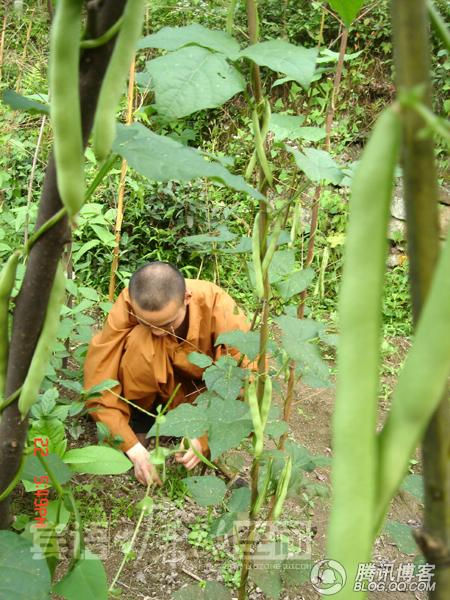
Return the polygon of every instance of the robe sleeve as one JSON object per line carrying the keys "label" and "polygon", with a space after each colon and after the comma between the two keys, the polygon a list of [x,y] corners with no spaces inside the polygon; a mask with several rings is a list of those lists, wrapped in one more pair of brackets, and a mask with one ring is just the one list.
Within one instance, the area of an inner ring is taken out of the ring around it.
{"label": "robe sleeve", "polygon": [[[124,348],[127,335],[138,323],[134,316],[130,312],[132,311],[127,288],[121,292],[112,308],[101,332],[94,336],[90,343],[84,365],[84,386],[86,390],[98,384],[107,379],[113,379],[119,381],[119,367]],[[125,440],[120,446],[121,450],[125,452],[139,441],[129,424],[131,412],[129,405],[112,393],[121,394],[122,387],[120,384],[110,390],[102,391],[98,397],[89,398],[86,402],[87,408],[91,409],[90,414],[93,419],[106,425],[110,431],[112,436],[119,435]]]}

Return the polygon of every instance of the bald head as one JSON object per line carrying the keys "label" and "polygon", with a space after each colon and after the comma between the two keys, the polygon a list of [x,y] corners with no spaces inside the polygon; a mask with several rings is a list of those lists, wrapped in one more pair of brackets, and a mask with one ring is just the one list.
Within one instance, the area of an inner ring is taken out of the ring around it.
{"label": "bald head", "polygon": [[159,311],[174,300],[180,305],[183,303],[185,295],[186,289],[184,277],[178,269],[169,263],[156,261],[145,265],[137,270],[132,276],[129,283],[129,290],[130,298],[142,309],[148,311]]}

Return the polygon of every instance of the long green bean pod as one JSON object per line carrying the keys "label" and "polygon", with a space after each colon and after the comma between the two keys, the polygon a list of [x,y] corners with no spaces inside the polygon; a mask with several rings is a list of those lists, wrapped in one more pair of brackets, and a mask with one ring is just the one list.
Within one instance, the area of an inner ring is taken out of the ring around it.
{"label": "long green bean pod", "polygon": [[272,172],[265,153],[264,146],[264,140],[262,136],[259,123],[259,119],[257,111],[255,107],[252,112],[252,119],[255,142],[255,150],[265,177],[270,185],[272,185],[273,177]]}
{"label": "long green bean pod", "polygon": [[263,449],[263,430],[260,412],[258,404],[256,386],[254,382],[251,382],[248,386],[246,391],[254,429],[254,454],[255,458],[259,457]]}
{"label": "long green bean pod", "polygon": [[408,468],[409,460],[421,438],[430,419],[440,402],[450,371],[450,309],[450,238],[449,236],[438,260],[431,287],[418,321],[413,343],[399,376],[392,400],[391,410],[378,440],[379,462],[378,496],[376,510],[376,522],[374,528],[374,538],[383,522],[391,499],[398,488]]}
{"label": "long green bean pod", "polygon": [[261,258],[261,250],[260,229],[259,225],[260,221],[260,213],[258,212],[255,218],[254,222],[252,240],[252,257],[254,270],[255,280],[255,290],[257,295],[259,299],[264,299],[264,289],[262,269]]}
{"label": "long green bean pod", "polygon": [[108,67],[102,83],[94,120],[93,131],[93,149],[98,160],[104,160],[110,152],[115,137],[116,125],[115,114],[134,53],[137,41],[141,32],[144,18],[145,0],[128,0],[123,15],[123,19]]}
{"label": "long green bean pod", "polygon": [[261,419],[263,431],[264,431],[266,425],[271,404],[272,400],[272,381],[269,375],[266,374],[264,383],[263,398],[261,406]]}
{"label": "long green bean pod", "polygon": [[269,267],[277,246],[278,241],[281,231],[283,220],[283,215],[281,214],[276,221],[274,226],[270,243],[267,249],[262,262],[262,270],[263,278],[266,273]]}
{"label": "long green bean pod", "polygon": [[377,463],[376,422],[379,382],[381,313],[387,245],[387,232],[395,168],[399,154],[401,122],[395,105],[383,111],[364,150],[353,180],[350,202],[350,211],[339,305],[340,336],[338,349],[336,402],[333,418],[333,440],[334,456],[332,474],[334,495],[328,534],[328,555],[342,564],[347,572],[347,581],[354,581],[358,563],[370,561],[376,490]]}
{"label": "long green bean pod", "polygon": [[38,394],[49,360],[59,325],[59,316],[63,300],[65,287],[65,277],[61,264],[59,262],[50,295],[42,330],[35,349],[33,357],[26,376],[18,402],[18,406],[23,420],[31,407],[37,399]]}
{"label": "long green bean pod", "polygon": [[252,515],[255,516],[259,513],[263,505],[267,495],[267,493],[271,479],[272,473],[273,458],[271,457],[269,460],[261,490],[259,490],[257,498],[254,505],[252,509]]}
{"label": "long green bean pod", "polygon": [[50,39],[49,89],[51,98],[50,116],[54,134],[54,150],[57,185],[61,200],[70,216],[76,214],[83,204],[85,187],[84,174],[84,161],[79,90],[79,71],[82,0],[58,0],[55,15],[51,30]]}
{"label": "long green bean pod", "polygon": [[17,267],[20,255],[20,251],[15,251],[9,258],[3,267],[0,276],[0,408],[4,398],[8,359],[9,347],[9,331],[8,327],[9,319],[9,303],[12,290],[14,286]]}
{"label": "long green bean pod", "polygon": [[272,514],[273,520],[276,520],[280,516],[287,493],[291,477],[292,469],[292,460],[291,456],[289,456],[284,466],[279,479],[277,487],[276,495],[276,499]]}

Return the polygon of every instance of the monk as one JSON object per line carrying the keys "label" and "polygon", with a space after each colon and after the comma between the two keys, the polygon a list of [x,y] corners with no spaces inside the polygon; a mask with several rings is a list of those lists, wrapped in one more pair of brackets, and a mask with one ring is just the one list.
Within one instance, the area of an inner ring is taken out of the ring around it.
{"label": "monk", "polygon": [[[144,445],[146,433],[154,420],[121,399],[121,396],[150,412],[155,412],[156,403],[166,404],[179,382],[180,387],[170,406],[169,410],[184,402],[191,402],[205,389],[202,379],[203,370],[189,362],[187,355],[193,351],[207,354],[215,361],[225,352],[239,358],[237,350],[214,344],[221,333],[237,329],[247,332],[250,328],[248,320],[229,295],[218,286],[208,281],[186,279],[176,267],[166,262],[147,263],[135,272],[111,309],[103,329],[91,340],[84,366],[84,384],[85,390],[107,379],[117,380],[121,384],[86,402],[88,408],[96,407],[90,414],[94,420],[105,424],[113,436],[120,435],[124,440],[120,446],[133,463],[136,479],[143,484],[152,482],[162,485],[156,469],[148,459],[148,451]],[[190,448],[186,453],[176,453],[176,460],[190,470],[201,461]],[[209,455],[208,434],[189,441],[201,455]]]}

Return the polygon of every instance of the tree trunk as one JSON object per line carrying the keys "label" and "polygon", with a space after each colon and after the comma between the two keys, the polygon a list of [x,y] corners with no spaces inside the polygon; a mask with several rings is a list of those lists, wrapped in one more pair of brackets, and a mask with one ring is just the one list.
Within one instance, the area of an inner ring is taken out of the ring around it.
{"label": "tree trunk", "polygon": [[[7,378],[5,395],[7,397],[22,385],[29,367],[42,325],[56,268],[61,256],[64,244],[71,240],[67,219],[63,219],[38,240],[31,250],[23,283],[17,299],[13,317],[12,337],[10,346]],[[95,49],[83,51],[80,64],[80,88],[83,137],[85,146],[91,130],[100,88],[115,42],[115,37],[108,43]],[[16,400],[4,410],[0,424],[0,490],[4,490],[12,479],[17,471],[24,447],[28,425],[28,418],[21,422]],[[87,34],[89,38],[97,37],[106,31],[122,14],[126,0],[104,0],[96,2],[87,2]],[[55,165],[52,154],[46,171],[36,225],[36,229],[62,207],[57,188]],[[8,528],[10,523],[10,495],[0,503],[0,529]]]}

